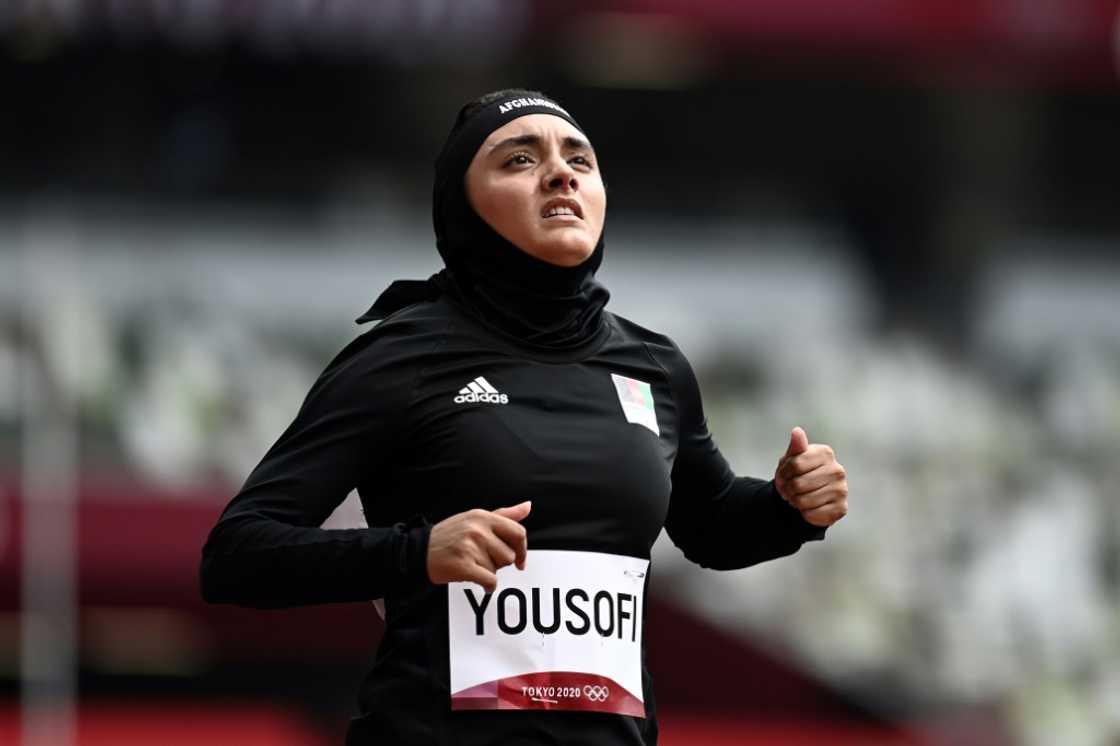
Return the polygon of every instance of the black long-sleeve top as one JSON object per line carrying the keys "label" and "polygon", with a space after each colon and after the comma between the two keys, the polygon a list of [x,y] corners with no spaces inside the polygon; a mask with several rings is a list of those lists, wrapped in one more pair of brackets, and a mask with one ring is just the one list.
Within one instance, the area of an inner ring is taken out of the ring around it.
{"label": "black long-sleeve top", "polygon": [[[202,551],[201,590],[206,601],[267,608],[384,598],[387,623],[376,661],[360,690],[360,715],[350,723],[347,744],[479,744],[536,743],[655,744],[657,732],[652,686],[644,664],[642,672],[646,717],[567,711],[462,711],[449,708],[447,586],[431,584],[425,569],[431,525],[470,508],[494,509],[532,499],[532,512],[525,521],[529,548],[604,552],[647,559],[662,527],[690,560],[713,569],[738,569],[795,552],[803,542],[824,536],[779,497],[771,481],[735,476],[709,434],[697,384],[688,361],[670,339],[604,311],[606,330],[580,348],[560,352],[528,347],[482,326],[446,296],[403,308],[344,347],[315,382],[293,422],[269,450],[220,517]],[[611,373],[649,384],[657,431],[627,418]],[[369,528],[325,530],[319,526],[356,487]],[[488,397],[463,396],[481,389]]]}

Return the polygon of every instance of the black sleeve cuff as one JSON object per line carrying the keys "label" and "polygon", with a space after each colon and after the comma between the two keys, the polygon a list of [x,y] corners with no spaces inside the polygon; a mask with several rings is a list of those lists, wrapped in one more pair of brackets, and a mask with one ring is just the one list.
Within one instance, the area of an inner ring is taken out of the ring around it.
{"label": "black sleeve cuff", "polygon": [[769,490],[782,519],[783,525],[787,526],[791,533],[791,537],[800,542],[823,540],[827,527],[818,527],[806,521],[800,512],[784,500],[778,491],[773,480],[769,481]]}
{"label": "black sleeve cuff", "polygon": [[413,588],[418,586],[431,584],[427,570],[427,554],[432,526],[423,515],[415,515],[406,522],[395,525],[399,533],[398,568],[399,586],[406,588]]}

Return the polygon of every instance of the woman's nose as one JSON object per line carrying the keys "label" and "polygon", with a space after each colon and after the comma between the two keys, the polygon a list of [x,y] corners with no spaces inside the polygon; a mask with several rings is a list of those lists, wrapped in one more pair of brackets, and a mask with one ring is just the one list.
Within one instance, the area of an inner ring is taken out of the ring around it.
{"label": "woman's nose", "polygon": [[574,191],[578,189],[578,182],[576,173],[566,161],[560,160],[548,170],[543,177],[543,186],[546,191]]}

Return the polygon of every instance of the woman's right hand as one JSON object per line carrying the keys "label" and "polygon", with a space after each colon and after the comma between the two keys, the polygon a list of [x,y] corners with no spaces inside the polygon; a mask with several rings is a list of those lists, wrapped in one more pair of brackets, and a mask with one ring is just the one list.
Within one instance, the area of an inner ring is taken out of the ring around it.
{"label": "woman's right hand", "polygon": [[524,570],[527,548],[527,533],[521,522],[531,511],[531,500],[516,505],[491,511],[475,509],[454,515],[434,525],[431,530],[427,558],[427,569],[430,581],[436,584],[444,584],[454,581],[471,581],[479,584],[489,593],[497,588],[496,570],[512,563]]}

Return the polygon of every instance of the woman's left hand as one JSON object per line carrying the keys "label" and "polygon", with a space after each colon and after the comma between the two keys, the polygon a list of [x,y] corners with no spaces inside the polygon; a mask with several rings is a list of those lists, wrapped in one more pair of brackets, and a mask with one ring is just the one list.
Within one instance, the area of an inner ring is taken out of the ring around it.
{"label": "woman's left hand", "polygon": [[796,426],[791,433],[789,447],[779,462],[774,479],[775,485],[782,498],[799,511],[807,522],[818,527],[829,527],[848,513],[848,488],[845,469],[836,459],[833,449],[826,444],[809,444],[805,430]]}

